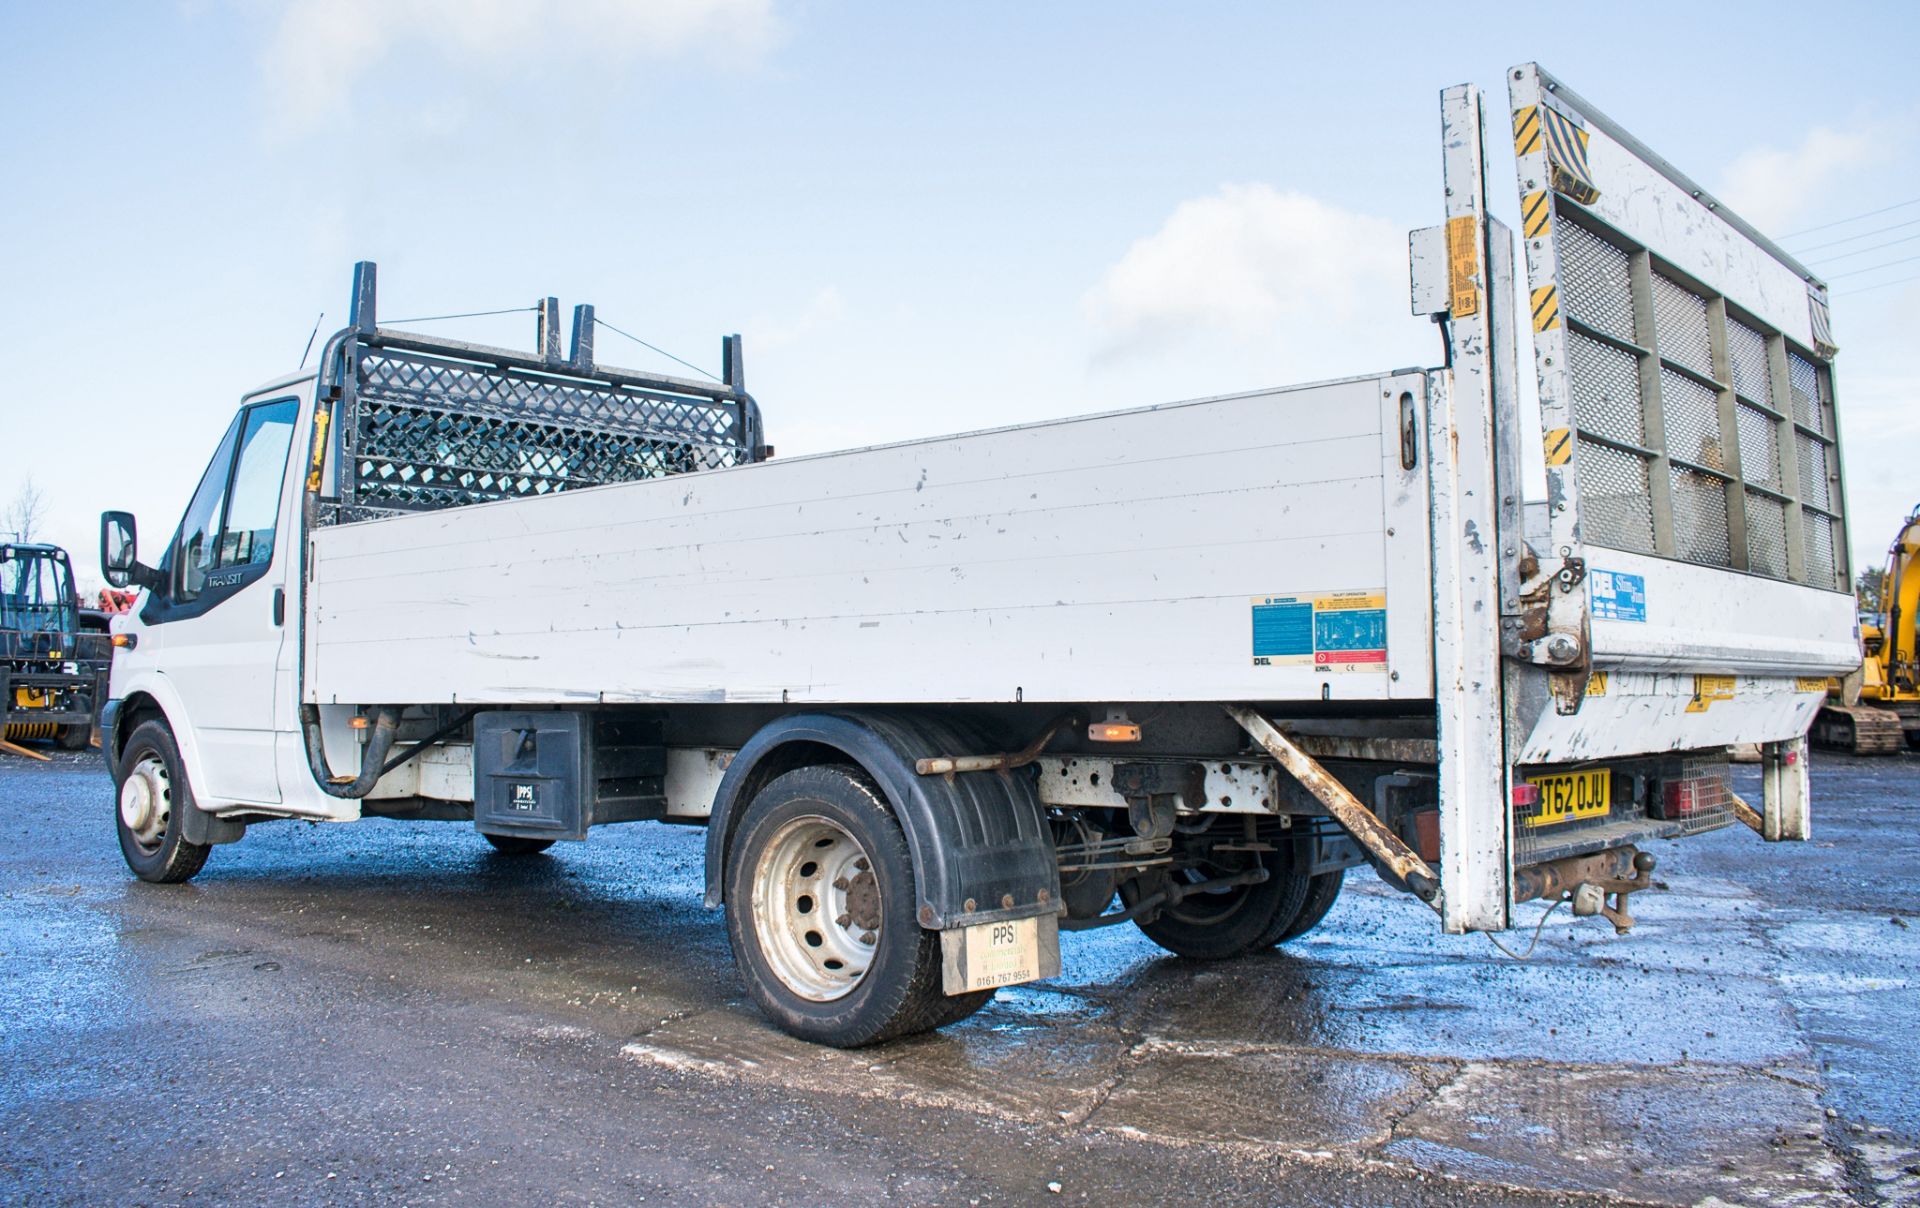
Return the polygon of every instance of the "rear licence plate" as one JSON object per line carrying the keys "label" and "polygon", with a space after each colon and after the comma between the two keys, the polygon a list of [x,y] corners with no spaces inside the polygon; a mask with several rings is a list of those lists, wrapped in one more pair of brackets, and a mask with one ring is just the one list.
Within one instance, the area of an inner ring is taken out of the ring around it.
{"label": "rear licence plate", "polygon": [[991,922],[942,932],[944,992],[949,995],[1013,985],[1060,975],[1057,917],[1047,915],[1009,921]]}
{"label": "rear licence plate", "polygon": [[1525,818],[1525,826],[1541,827],[1582,818],[1603,816],[1610,812],[1611,773],[1604,768],[1529,778],[1528,782],[1539,790],[1540,800],[1534,813]]}

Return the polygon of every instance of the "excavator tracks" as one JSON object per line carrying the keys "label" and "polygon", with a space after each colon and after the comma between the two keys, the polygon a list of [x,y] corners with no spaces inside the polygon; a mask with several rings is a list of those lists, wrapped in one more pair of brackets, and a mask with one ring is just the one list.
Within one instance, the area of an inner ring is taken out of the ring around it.
{"label": "excavator tracks", "polygon": [[1863,755],[1895,754],[1907,747],[1907,737],[1900,715],[1891,710],[1862,705],[1849,706],[1827,705],[1817,715],[1810,736],[1814,745],[1820,749]]}

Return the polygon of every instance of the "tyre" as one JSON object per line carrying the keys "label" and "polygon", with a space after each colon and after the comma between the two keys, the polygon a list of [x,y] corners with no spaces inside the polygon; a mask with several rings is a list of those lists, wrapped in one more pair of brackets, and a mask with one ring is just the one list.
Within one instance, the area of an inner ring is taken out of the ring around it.
{"label": "tyre", "polygon": [[165,722],[151,718],[135,728],[114,768],[118,799],[116,825],[121,849],[127,865],[140,879],[154,883],[182,883],[197,874],[205,864],[211,846],[187,842],[182,832],[185,812],[193,807],[194,799],[173,737]]}
{"label": "tyre", "polygon": [[1278,851],[1208,856],[1184,868],[1152,878],[1137,878],[1120,886],[1123,902],[1130,907],[1170,884],[1191,885],[1249,870],[1256,858],[1269,874],[1264,881],[1195,893],[1166,905],[1148,919],[1136,920],[1136,926],[1153,942],[1175,955],[1200,960],[1223,960],[1273,946],[1299,916],[1308,896],[1310,878],[1294,873],[1290,847]]}
{"label": "tyre", "polygon": [[91,738],[91,727],[86,725],[61,725],[56,736],[57,745],[63,750],[76,751],[88,748]]}
{"label": "tyre", "polygon": [[911,858],[902,828],[876,788],[851,767],[827,766],[797,769],[773,780],[752,799],[729,843],[725,882],[729,939],[749,995],[778,1027],[799,1038],[840,1047],[859,1047],[957,1022],[986,1004],[994,994],[990,990],[949,998],[942,991],[940,936],[918,925]]}
{"label": "tyre", "polygon": [[524,856],[538,854],[553,846],[554,840],[537,839],[522,837],[487,834],[483,836],[499,854],[510,856]]}
{"label": "tyre", "polygon": [[1297,915],[1280,934],[1275,942],[1282,943],[1307,933],[1318,926],[1338,898],[1344,879],[1344,869],[1337,869],[1331,872],[1315,875],[1309,878],[1305,899]]}

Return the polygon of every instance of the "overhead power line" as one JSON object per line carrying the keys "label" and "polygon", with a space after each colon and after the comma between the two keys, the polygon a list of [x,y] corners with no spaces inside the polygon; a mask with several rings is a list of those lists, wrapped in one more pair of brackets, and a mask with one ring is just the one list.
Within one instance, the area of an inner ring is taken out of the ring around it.
{"label": "overhead power line", "polygon": [[1874,291],[1892,286],[1920,280],[1920,274],[1916,274],[1849,290],[1842,291],[1834,296],[1842,297]]}
{"label": "overhead power line", "polygon": [[1816,264],[1829,263],[1838,260],[1867,254],[1891,247],[1920,240],[1920,235],[1913,235],[1889,241],[1864,248],[1819,258],[1812,262]]}
{"label": "overhead power line", "polygon": [[1844,218],[1777,237],[1780,240],[1787,240],[1850,223],[1859,220],[1915,205],[1920,205],[1920,198],[1914,198],[1878,209]]}
{"label": "overhead power line", "polygon": [[1898,265],[1920,261],[1920,256],[1911,256],[1874,265],[1829,275],[1830,280],[1871,272]]}
{"label": "overhead power line", "polygon": [[1897,223],[1801,249],[1797,254],[1801,255],[1852,242],[1868,237],[1914,226],[1920,225],[1920,219]]}

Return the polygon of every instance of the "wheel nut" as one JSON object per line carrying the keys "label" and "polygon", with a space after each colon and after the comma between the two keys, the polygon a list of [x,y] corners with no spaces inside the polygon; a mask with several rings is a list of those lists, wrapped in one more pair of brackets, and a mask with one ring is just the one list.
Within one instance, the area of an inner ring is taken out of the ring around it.
{"label": "wheel nut", "polygon": [[877,933],[873,931],[867,931],[862,933],[860,938],[860,942],[867,945],[871,945],[875,943],[877,938]]}
{"label": "wheel nut", "polygon": [[849,882],[843,877],[832,882],[832,887],[839,891],[845,892],[849,887]]}
{"label": "wheel nut", "polygon": [[851,922],[851,914],[841,913],[835,920],[836,925],[842,928],[846,928],[850,926]]}
{"label": "wheel nut", "polygon": [[866,858],[862,857],[855,860],[854,866],[857,870],[864,872],[869,870],[870,864]]}

